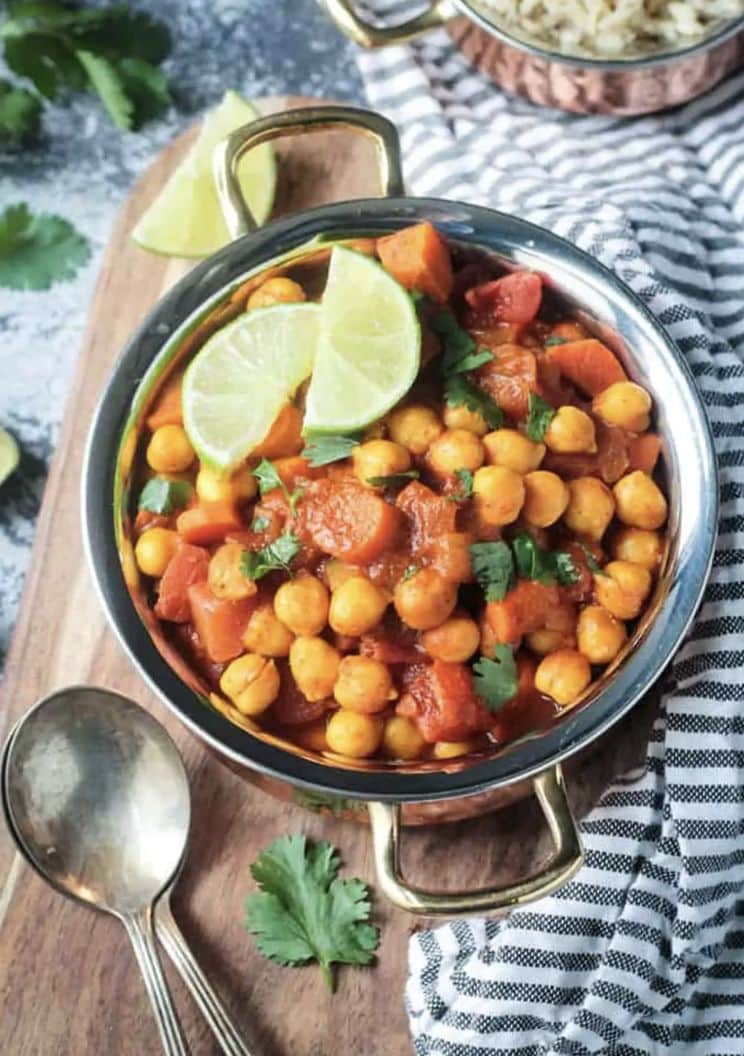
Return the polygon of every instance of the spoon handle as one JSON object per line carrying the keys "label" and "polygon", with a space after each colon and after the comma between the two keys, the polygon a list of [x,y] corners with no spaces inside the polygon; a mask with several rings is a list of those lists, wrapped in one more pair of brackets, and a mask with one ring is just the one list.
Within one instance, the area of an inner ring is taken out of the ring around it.
{"label": "spoon handle", "polygon": [[173,916],[168,893],[158,903],[155,916],[158,939],[180,974],[212,1031],[225,1056],[252,1056],[251,1052],[243,1042],[229,1014],[196,960]]}
{"label": "spoon handle", "polygon": [[152,906],[141,911],[123,916],[122,919],[137,959],[158,1026],[164,1050],[168,1056],[189,1056],[189,1051],[168,988],[156,948]]}

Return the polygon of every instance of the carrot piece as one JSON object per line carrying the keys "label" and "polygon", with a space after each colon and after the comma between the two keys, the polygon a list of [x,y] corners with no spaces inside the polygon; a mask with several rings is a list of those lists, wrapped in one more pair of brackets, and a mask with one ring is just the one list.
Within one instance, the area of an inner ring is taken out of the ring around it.
{"label": "carrot piece", "polygon": [[412,543],[414,551],[420,551],[428,547],[445,534],[454,533],[457,509],[456,504],[437,494],[429,488],[417,481],[412,481],[397,496],[396,504],[408,520],[412,531]]}
{"label": "carrot piece", "polygon": [[501,278],[473,287],[465,293],[465,298],[469,306],[478,314],[487,316],[491,321],[518,324],[526,324],[532,322],[539,310],[542,298],[542,279],[536,272],[516,271]]}
{"label": "carrot piece", "polygon": [[161,389],[155,402],[146,420],[147,427],[153,431],[162,426],[172,424],[182,425],[183,421],[182,408],[182,391],[183,375],[179,373],[170,378]]}
{"label": "carrot piece", "polygon": [[493,348],[494,358],[476,371],[476,378],[479,385],[498,405],[510,418],[519,420],[527,417],[529,394],[537,389],[537,362],[533,352],[522,346],[506,344]]}
{"label": "carrot piece", "polygon": [[543,584],[530,580],[520,580],[502,601],[486,603],[486,620],[495,637],[497,642],[516,644],[523,635],[543,628],[552,609],[560,606],[560,596],[556,584]]}
{"label": "carrot piece", "polygon": [[656,433],[648,432],[637,436],[630,440],[628,445],[629,465],[630,470],[641,470],[651,476],[653,472],[661,452],[661,439]]}
{"label": "carrot piece", "polygon": [[593,338],[552,346],[549,350],[549,356],[553,361],[558,363],[563,374],[583,392],[594,397],[615,382],[627,380],[627,376],[620,362],[611,350],[601,342]]}
{"label": "carrot piece", "polygon": [[188,587],[188,597],[191,613],[191,617],[200,640],[210,660],[216,663],[223,663],[235,658],[243,652],[242,636],[245,630],[251,614],[256,605],[255,597],[237,600],[218,599],[212,592],[207,582],[199,582]]}
{"label": "carrot piece", "polygon": [[274,460],[274,466],[281,480],[290,492],[295,488],[300,480],[309,480],[316,479],[324,475],[325,467],[313,468],[307,459],[300,456],[292,456],[284,458],[278,458]]}
{"label": "carrot piece", "polygon": [[381,238],[377,241],[377,251],[383,265],[390,274],[409,290],[417,290],[441,302],[446,302],[452,294],[453,276],[450,252],[446,242],[431,223],[426,221]]}
{"label": "carrot piece", "polygon": [[241,528],[242,524],[240,517],[232,503],[221,501],[217,502],[202,502],[178,515],[176,526],[178,533],[185,542],[198,545],[208,545],[224,541],[227,534]]}
{"label": "carrot piece", "polygon": [[317,547],[324,552],[353,564],[368,565],[395,542],[401,519],[401,513],[377,494],[349,477],[334,479],[324,478],[309,485],[297,509],[297,518],[300,528],[306,530]]}
{"label": "carrot piece", "polygon": [[274,459],[289,455],[295,455],[301,450],[303,443],[301,432],[303,417],[299,409],[289,402],[282,408],[263,441],[252,453],[252,457]]}
{"label": "carrot piece", "polygon": [[188,595],[188,588],[194,584],[206,581],[208,573],[209,553],[200,547],[181,543],[166,568],[158,586],[158,599],[154,609],[155,614],[158,618],[177,623],[187,623],[191,617],[191,610]]}
{"label": "carrot piece", "polygon": [[436,660],[430,665],[413,665],[407,669],[404,678],[406,690],[396,708],[397,713],[416,722],[422,735],[427,742],[463,740],[475,733],[486,729],[490,723],[489,714],[475,692],[472,672],[467,665]]}
{"label": "carrot piece", "polygon": [[571,342],[583,340],[588,336],[586,329],[578,323],[568,320],[555,324],[551,329],[550,336],[556,338],[560,338],[565,342]]}

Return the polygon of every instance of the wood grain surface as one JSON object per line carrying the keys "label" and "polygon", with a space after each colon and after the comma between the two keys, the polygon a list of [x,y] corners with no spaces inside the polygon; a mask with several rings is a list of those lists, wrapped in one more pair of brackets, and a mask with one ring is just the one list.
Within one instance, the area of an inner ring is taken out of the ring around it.
{"label": "wood grain surface", "polygon": [[[84,559],[79,515],[81,463],[88,426],[113,361],[139,320],[188,265],[141,252],[128,240],[129,231],[193,139],[193,129],[167,148],[141,178],[122,208],[105,256],[41,514],[24,601],[8,659],[0,706],[0,734],[38,698],[69,683],[96,683],[133,696],[166,725],[185,755],[193,792],[193,837],[185,869],[174,898],[175,914],[201,962],[259,1056],[406,1056],[412,1052],[403,1005],[408,937],[418,922],[376,899],[375,916],[383,934],[375,968],[341,970],[335,997],[328,994],[317,968],[284,969],[262,959],[243,927],[243,902],[252,885],[248,867],[260,849],[281,834],[303,831],[338,844],[347,873],[375,883],[366,827],[314,815],[255,790],[211,756],[148,691],[107,628]],[[47,887],[21,860],[0,824],[0,1053],[15,1056],[143,1056],[160,1052],[156,1028],[122,927],[114,920],[67,901]],[[404,862],[412,877],[442,876],[443,884],[476,886],[525,871],[548,848],[536,804],[529,800],[475,821],[406,833]],[[378,193],[373,151],[366,141],[340,133],[294,141],[282,150],[278,212],[294,211],[318,202]],[[581,814],[593,802],[610,776],[636,764],[653,711],[638,708],[602,746],[579,764],[570,781],[572,799]],[[194,1056],[211,1056],[219,1051],[179,979],[168,969],[174,995]],[[302,104],[300,100],[269,100],[266,111]]]}

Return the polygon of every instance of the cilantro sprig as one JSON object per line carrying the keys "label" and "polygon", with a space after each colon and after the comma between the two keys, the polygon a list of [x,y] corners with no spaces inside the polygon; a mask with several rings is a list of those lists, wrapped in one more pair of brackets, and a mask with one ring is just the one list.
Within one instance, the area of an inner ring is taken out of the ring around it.
{"label": "cilantro sprig", "polygon": [[583,542],[579,541],[578,544],[585,556],[587,565],[591,572],[600,575],[607,575],[589,547]]}
{"label": "cilantro sprig", "polygon": [[499,429],[503,423],[503,413],[493,399],[466,378],[460,374],[455,374],[445,379],[444,390],[444,398],[446,403],[451,406],[457,406],[464,405],[467,409],[478,413],[484,418],[490,429]]}
{"label": "cilantro sprig", "polygon": [[567,339],[557,336],[551,336],[546,339],[545,344],[544,342],[545,347],[553,347],[568,343]]}
{"label": "cilantro sprig", "polygon": [[513,554],[506,542],[499,541],[472,544],[469,548],[474,575],[484,592],[487,601],[502,601],[515,582],[515,568]]}
{"label": "cilantro sprig", "polygon": [[39,129],[42,105],[38,97],[27,89],[14,85],[3,79],[0,83],[0,141],[15,145],[35,135]]}
{"label": "cilantro sprig", "polygon": [[367,482],[376,487],[389,488],[399,487],[412,480],[418,479],[420,475],[418,470],[414,469],[386,475],[374,476],[366,478]]}
{"label": "cilantro sprig", "polygon": [[307,460],[312,467],[317,468],[347,458],[352,454],[354,449],[361,441],[362,433],[350,433],[348,434],[341,434],[321,435],[311,438],[302,452],[302,456]]}
{"label": "cilantro sprig", "polygon": [[191,485],[185,481],[172,481],[159,477],[154,477],[145,484],[139,497],[138,510],[146,510],[158,514],[169,515],[177,509],[183,508],[191,499],[193,492]]}
{"label": "cilantro sprig", "polygon": [[90,257],[90,250],[87,240],[64,218],[50,214],[32,214],[23,202],[7,207],[0,215],[0,286],[18,290],[46,290],[55,282],[71,279]]}
{"label": "cilantro sprig", "polygon": [[301,547],[299,540],[291,531],[286,531],[273,542],[257,551],[245,550],[242,555],[240,567],[242,574],[247,578],[255,581],[274,571],[283,571],[291,575],[291,563],[300,551]]}
{"label": "cilantro sprig", "polygon": [[529,533],[519,533],[512,543],[517,572],[523,578],[545,583],[556,581],[561,585],[570,585],[578,581],[579,574],[569,553],[564,551],[548,551],[541,548]]}
{"label": "cilantro sprig", "polygon": [[459,481],[459,487],[457,491],[447,496],[450,501],[462,504],[470,500],[473,496],[474,475],[472,471],[465,468],[460,468],[455,471],[455,475]]}
{"label": "cilantro sprig", "polygon": [[295,966],[317,961],[329,988],[333,993],[334,983],[331,966],[335,963],[366,965],[372,962],[379,940],[379,929],[369,922],[371,910],[367,886],[359,879],[342,879],[338,877],[339,857],[332,845],[325,841],[310,844],[304,835],[282,836],[262,852],[251,867],[251,874],[261,889],[247,897],[245,924],[248,931],[256,936],[259,951],[278,964]]}
{"label": "cilantro sprig", "polygon": [[429,324],[434,332],[441,338],[443,346],[441,368],[445,374],[456,374],[474,370],[493,359],[493,354],[487,349],[478,350],[476,342],[457,322],[452,312],[447,309],[441,309],[429,318]]}
{"label": "cilantro sprig", "polygon": [[528,415],[525,428],[528,438],[535,443],[543,442],[545,435],[556,412],[554,408],[536,393],[530,392],[528,396]]}
{"label": "cilantro sprig", "polygon": [[481,656],[473,666],[475,691],[490,712],[495,713],[501,710],[505,703],[512,699],[518,691],[518,673],[513,647],[506,644],[498,644],[493,647],[492,658]]}
{"label": "cilantro sprig", "polygon": [[298,502],[302,496],[303,492],[301,488],[294,489],[291,493],[282,479],[273,463],[264,457],[257,465],[252,472],[258,482],[260,493],[262,497],[272,491],[277,489],[281,490],[288,502],[291,512],[294,513]]}

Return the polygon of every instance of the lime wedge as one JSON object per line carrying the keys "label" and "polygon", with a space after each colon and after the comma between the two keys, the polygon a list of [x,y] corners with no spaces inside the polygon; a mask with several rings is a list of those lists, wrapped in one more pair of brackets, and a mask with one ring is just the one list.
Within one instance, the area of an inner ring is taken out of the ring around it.
{"label": "lime wedge", "polygon": [[201,460],[217,470],[227,472],[248,455],[267,435],[281,408],[312,371],[318,337],[321,309],[314,303],[292,303],[279,305],[244,313],[210,338],[192,362],[185,373],[182,397],[185,429]]}
{"label": "lime wedge", "polygon": [[420,361],[421,331],[414,304],[407,291],[373,259],[337,245],[332,252],[327,282],[322,302],[319,340],[312,380],[307,396],[304,429],[306,433],[331,433],[356,430],[365,427],[383,415],[405,395],[417,375]]}
{"label": "lime wedge", "polygon": [[4,429],[0,426],[0,486],[17,467],[19,460],[19,451],[17,443],[11,435]]}
{"label": "lime wedge", "polygon": [[[212,170],[212,154],[217,143],[233,131],[261,116],[252,104],[233,91],[228,91],[219,106],[204,118],[197,140],[188,155],[173,173],[158,196],[139,220],[132,234],[134,241],[142,248],[168,256],[203,257],[211,254],[229,242],[230,237],[218,203]],[[257,222],[263,223],[271,212],[276,184],[276,160],[271,144],[264,144],[249,151],[239,162],[238,175],[243,193]]]}

